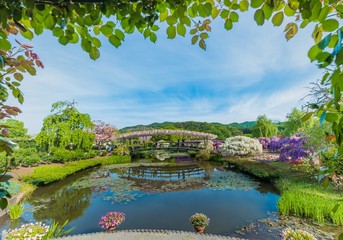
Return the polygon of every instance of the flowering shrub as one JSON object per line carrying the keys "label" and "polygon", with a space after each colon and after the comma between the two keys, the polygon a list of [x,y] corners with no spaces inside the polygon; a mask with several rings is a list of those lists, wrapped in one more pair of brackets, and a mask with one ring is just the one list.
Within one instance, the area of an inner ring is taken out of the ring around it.
{"label": "flowering shrub", "polygon": [[270,137],[270,141],[268,147],[268,148],[270,152],[279,152],[281,148],[283,143],[282,144],[281,138],[275,136],[271,138]]}
{"label": "flowering shrub", "polygon": [[292,230],[292,229],[288,227],[288,228],[283,229],[281,239],[284,240],[316,240],[316,238],[311,234],[305,231],[301,230]]}
{"label": "flowering shrub", "polygon": [[258,140],[251,138],[243,136],[234,136],[236,137],[232,137],[225,140],[224,144],[219,147],[219,152],[224,156],[243,156],[261,154],[262,152],[262,146],[259,142]]}
{"label": "flowering shrub", "polygon": [[46,234],[47,234],[49,230],[49,226],[47,226],[44,224],[40,222],[36,223],[25,224],[18,228],[8,231],[6,237],[7,240],[22,239],[34,239],[39,240],[43,239]]}
{"label": "flowering shrub", "polygon": [[306,142],[306,139],[302,137],[298,137],[294,136],[296,137],[285,138],[280,141],[282,145],[280,149],[280,159],[279,159],[281,162],[292,161],[303,158],[309,156],[310,150],[309,148],[305,146]]}
{"label": "flowering shrub", "polygon": [[106,215],[102,216],[99,222],[99,224],[102,228],[107,229],[115,228],[116,227],[120,224],[125,220],[125,214],[121,212],[108,212]]}
{"label": "flowering shrub", "polygon": [[193,226],[196,226],[205,227],[209,225],[210,220],[205,214],[201,213],[196,213],[189,218],[191,219],[189,219]]}
{"label": "flowering shrub", "polygon": [[259,139],[258,137],[259,142],[262,144],[262,148],[265,149],[269,149],[269,144],[271,141],[271,139],[269,138],[264,137],[260,137]]}

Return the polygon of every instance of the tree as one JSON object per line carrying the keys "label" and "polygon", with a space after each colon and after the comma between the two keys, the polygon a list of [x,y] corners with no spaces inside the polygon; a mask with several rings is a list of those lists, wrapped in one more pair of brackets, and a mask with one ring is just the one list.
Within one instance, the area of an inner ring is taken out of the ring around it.
{"label": "tree", "polygon": [[304,132],[306,128],[307,129],[312,128],[314,125],[316,120],[313,118],[309,119],[308,121],[304,122],[301,120],[302,118],[306,113],[305,111],[294,108],[291,113],[290,113],[286,116],[287,120],[288,121],[284,122],[284,131],[281,133],[285,136],[291,136],[295,134],[300,132]]}
{"label": "tree", "polygon": [[9,129],[9,133],[7,137],[12,138],[27,138],[28,136],[27,132],[29,131],[24,127],[24,122],[18,120],[12,119],[7,119],[1,122],[1,123]]}
{"label": "tree", "polygon": [[49,151],[52,147],[68,149],[76,149],[89,150],[93,146],[95,135],[92,131],[94,126],[89,115],[81,113],[75,108],[75,102],[60,101],[53,104],[51,112],[54,113],[43,120],[43,126],[40,133],[37,135],[36,140],[37,145],[43,150]]}
{"label": "tree", "polygon": [[278,131],[276,125],[264,115],[260,115],[257,119],[256,125],[252,128],[254,138],[255,137],[267,137],[269,138],[276,135]]}
{"label": "tree", "polygon": [[107,123],[97,120],[98,121],[93,121],[94,127],[93,131],[95,134],[95,143],[98,147],[102,144],[107,143],[112,141],[113,137],[119,134],[119,130],[115,127]]}

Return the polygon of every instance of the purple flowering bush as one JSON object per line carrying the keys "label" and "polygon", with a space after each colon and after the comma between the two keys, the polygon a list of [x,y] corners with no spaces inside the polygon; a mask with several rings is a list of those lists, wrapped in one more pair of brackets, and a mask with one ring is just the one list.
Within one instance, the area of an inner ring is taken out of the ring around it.
{"label": "purple flowering bush", "polygon": [[259,139],[258,137],[258,141],[262,144],[263,150],[268,149],[269,149],[269,144],[271,141],[271,139],[269,138],[264,137],[260,137]]}
{"label": "purple flowering bush", "polygon": [[124,221],[125,221],[125,214],[121,212],[108,212],[106,215],[102,216],[99,222],[99,224],[102,228],[107,229],[115,228]]}
{"label": "purple flowering bush", "polygon": [[274,136],[275,137],[270,138],[270,141],[268,145],[268,148],[270,152],[280,152],[280,150],[282,146],[283,142],[282,143],[282,138]]}
{"label": "purple flowering bush", "polygon": [[306,146],[306,138],[301,136],[294,136],[292,137],[288,137],[281,140],[282,146],[280,149],[280,159],[279,159],[281,162],[292,161],[306,157],[308,157],[311,151],[309,147]]}

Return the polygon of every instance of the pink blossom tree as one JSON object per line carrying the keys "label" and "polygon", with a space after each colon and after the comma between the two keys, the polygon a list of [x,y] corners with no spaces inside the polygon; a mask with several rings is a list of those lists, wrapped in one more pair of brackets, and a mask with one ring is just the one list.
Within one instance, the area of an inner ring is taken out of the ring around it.
{"label": "pink blossom tree", "polygon": [[103,145],[113,141],[113,138],[119,134],[119,130],[114,126],[104,122],[100,120],[95,120],[97,121],[93,121],[94,125],[94,127],[93,132],[94,132],[96,136],[95,140],[95,144],[97,145],[99,149],[101,149],[101,145]]}

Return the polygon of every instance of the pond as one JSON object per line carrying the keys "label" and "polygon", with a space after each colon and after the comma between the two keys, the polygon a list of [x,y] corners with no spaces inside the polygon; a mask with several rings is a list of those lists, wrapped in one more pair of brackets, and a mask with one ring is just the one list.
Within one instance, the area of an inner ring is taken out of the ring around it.
{"label": "pond", "polygon": [[243,226],[260,219],[268,217],[268,213],[277,211],[277,201],[280,197],[271,186],[245,175],[226,168],[221,165],[206,162],[205,164],[165,166],[154,166],[150,165],[137,167],[117,168],[110,167],[89,169],[74,175],[57,183],[38,188],[25,203],[26,211],[18,221],[11,224],[9,220],[5,220],[0,230],[6,229],[10,226],[14,227],[30,221],[41,221],[50,222],[54,220],[62,223],[69,219],[68,227],[75,227],[71,234],[77,234],[103,231],[98,225],[99,218],[110,211],[123,211],[126,215],[126,220],[117,229],[156,229],[194,231],[192,226],[189,222],[189,217],[197,212],[205,213],[211,219],[211,223],[206,229],[207,233],[226,235],[233,234],[237,228]]}

